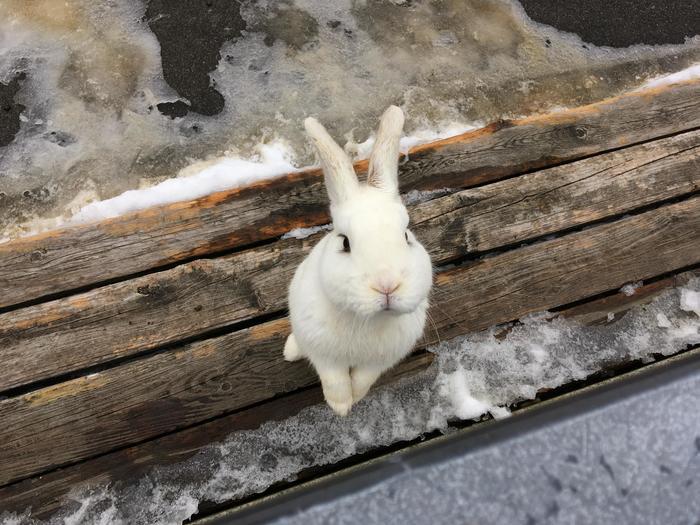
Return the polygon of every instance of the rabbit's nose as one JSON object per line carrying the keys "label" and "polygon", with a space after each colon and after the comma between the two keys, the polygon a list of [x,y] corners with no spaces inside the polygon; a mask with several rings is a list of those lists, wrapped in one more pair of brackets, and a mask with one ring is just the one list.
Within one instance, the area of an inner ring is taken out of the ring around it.
{"label": "rabbit's nose", "polygon": [[382,281],[371,287],[374,290],[384,295],[389,296],[393,293],[400,287],[401,283],[397,281],[393,281],[385,282],[387,281]]}
{"label": "rabbit's nose", "polygon": [[383,300],[382,307],[385,310],[390,310],[392,305],[392,295],[400,286],[400,282],[396,281],[386,282],[379,283],[376,287],[372,285],[372,289],[378,292],[383,295],[382,302]]}

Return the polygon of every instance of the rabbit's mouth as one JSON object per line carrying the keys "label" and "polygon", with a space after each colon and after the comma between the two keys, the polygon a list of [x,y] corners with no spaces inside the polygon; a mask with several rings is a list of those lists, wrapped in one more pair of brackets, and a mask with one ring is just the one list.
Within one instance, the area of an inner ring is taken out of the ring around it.
{"label": "rabbit's mouth", "polygon": [[397,315],[411,314],[415,309],[408,305],[398,297],[394,296],[382,297],[378,314]]}
{"label": "rabbit's mouth", "polygon": [[399,315],[404,312],[399,311],[390,304],[384,304],[381,309],[381,313],[386,313],[395,315]]}
{"label": "rabbit's mouth", "polygon": [[410,312],[399,311],[399,310],[394,308],[388,307],[390,308],[385,308],[380,311],[378,315],[396,317],[410,313]]}

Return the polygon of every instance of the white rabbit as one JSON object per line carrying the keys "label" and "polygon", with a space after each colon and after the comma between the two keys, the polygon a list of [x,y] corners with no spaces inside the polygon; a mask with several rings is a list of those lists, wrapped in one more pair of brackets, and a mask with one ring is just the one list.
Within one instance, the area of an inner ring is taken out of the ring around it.
{"label": "white rabbit", "polygon": [[320,378],[327,403],[338,415],[346,415],[353,404],[361,400],[381,374],[396,364],[409,353],[423,332],[432,280],[432,269],[429,255],[408,229],[409,216],[398,192],[399,140],[405,118],[398,107],[390,106],[382,116],[375,144],[370,159],[367,185],[359,183],[349,157],[333,140],[322,125],[312,117],[305,120],[305,127],[318,152],[330,201],[333,230],[320,241],[297,269],[289,289],[289,303],[292,331],[285,344],[284,356],[289,362],[305,357],[313,364]]}

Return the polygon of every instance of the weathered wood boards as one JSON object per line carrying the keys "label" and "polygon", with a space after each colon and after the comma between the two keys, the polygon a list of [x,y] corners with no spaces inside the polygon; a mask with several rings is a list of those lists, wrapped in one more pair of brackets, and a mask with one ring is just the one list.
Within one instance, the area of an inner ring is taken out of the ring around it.
{"label": "weathered wood boards", "polygon": [[[134,482],[146,474],[154,466],[171,464],[183,461],[211,443],[221,441],[232,432],[256,428],[264,422],[282,419],[296,414],[305,407],[322,402],[320,388],[302,390],[267,403],[210,421],[201,425],[176,432],[163,437],[124,449],[0,489],[0,511],[22,512],[31,506],[34,519],[45,519],[66,505],[71,491],[85,485],[92,486],[125,482]],[[688,278],[699,275],[697,271],[660,280],[638,288],[633,296],[619,293],[590,301],[564,310],[560,314],[586,324],[609,322],[607,313],[614,312],[616,321],[631,307],[649,302],[668,288],[684,284]],[[431,361],[431,354],[425,353],[411,358],[386,380],[395,380],[402,375],[426,368]]]}
{"label": "weathered wood boards", "polygon": [[434,321],[439,326],[442,338],[447,338],[536,312],[591,296],[620,286],[626,282],[638,281],[700,263],[700,196],[678,203],[558,238],[524,247],[478,261],[467,267],[448,270],[436,276],[435,308],[430,311]]}
{"label": "weathered wood boards", "polygon": [[[7,366],[0,380],[0,391],[93,366],[193,337],[258,316],[282,311],[285,307],[285,291],[294,269],[318,237],[305,240],[288,239],[215,259],[201,259],[177,267],[42,304],[0,314],[0,359]],[[655,203],[691,194],[700,188],[700,131],[693,131],[479,187],[448,195],[410,208],[416,234],[428,248],[436,265],[464,255],[492,250],[618,215]]]}
{"label": "weathered wood boards", "polygon": [[[316,379],[305,363],[284,363],[280,350],[288,329],[286,319],[271,321],[224,336],[193,343],[182,348],[141,358],[108,370],[0,401],[0,442],[5,450],[0,459],[0,484],[12,482],[64,464],[74,462],[212,418],[313,383]],[[520,248],[438,273],[431,315],[442,340],[616,288],[631,280],[640,280],[700,263],[700,197],[695,197],[573,234]],[[433,341],[433,332],[427,331],[427,342]]]}
{"label": "weathered wood boards", "polygon": [[[0,245],[0,308],[126,276],[210,253],[226,250],[278,236],[296,227],[320,224],[327,220],[324,191],[317,170],[284,177],[245,188],[218,193],[198,200],[173,204],[90,225],[53,232]],[[700,82],[690,82],[670,88],[659,88],[630,94],[568,111],[495,124],[474,132],[415,149],[408,162],[401,166],[402,189],[449,187],[463,188],[541,167],[691,129],[700,126]]]}

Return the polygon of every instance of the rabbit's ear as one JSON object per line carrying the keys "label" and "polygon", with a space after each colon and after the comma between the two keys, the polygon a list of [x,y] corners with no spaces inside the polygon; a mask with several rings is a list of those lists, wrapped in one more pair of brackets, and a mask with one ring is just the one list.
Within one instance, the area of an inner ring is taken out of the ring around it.
{"label": "rabbit's ear", "polygon": [[404,121],[404,114],[398,106],[390,106],[381,117],[376,139],[369,162],[368,184],[388,192],[398,194],[398,175],[399,141],[402,132]]}
{"label": "rabbit's ear", "polygon": [[358,181],[350,159],[345,152],[332,138],[323,126],[316,119],[309,117],[304,122],[305,128],[317,151],[321,161],[327,191],[332,203],[339,203],[345,201],[358,187]]}

